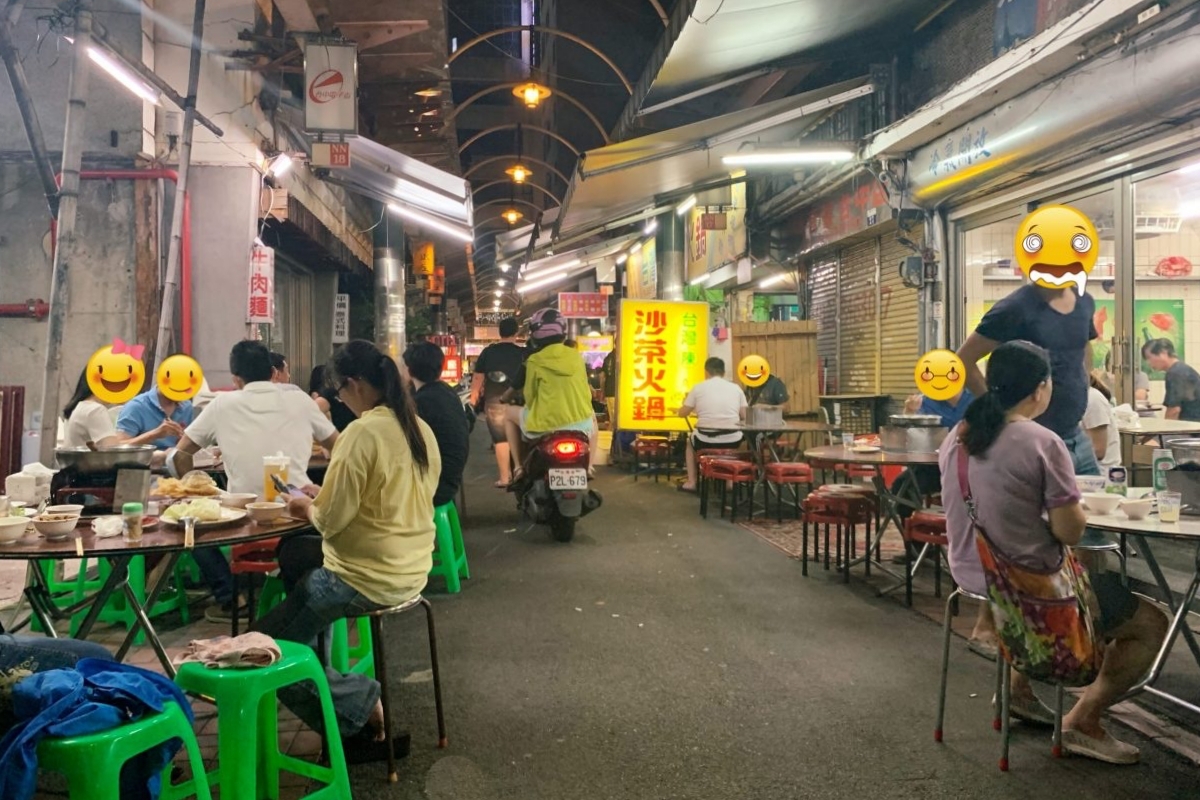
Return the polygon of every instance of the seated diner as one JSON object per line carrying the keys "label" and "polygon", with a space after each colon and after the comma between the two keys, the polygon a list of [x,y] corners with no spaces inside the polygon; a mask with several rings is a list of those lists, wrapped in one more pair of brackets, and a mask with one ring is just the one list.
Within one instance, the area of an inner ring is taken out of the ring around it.
{"label": "seated diner", "polygon": [[693,387],[678,410],[678,415],[686,419],[694,413],[697,417],[694,433],[687,438],[686,453],[687,482],[679,487],[681,491],[696,492],[698,483],[696,449],[736,449],[743,440],[743,435],[738,429],[746,417],[747,399],[740,387],[725,378],[725,364],[722,359],[714,357],[708,359],[705,364],[706,380]]}

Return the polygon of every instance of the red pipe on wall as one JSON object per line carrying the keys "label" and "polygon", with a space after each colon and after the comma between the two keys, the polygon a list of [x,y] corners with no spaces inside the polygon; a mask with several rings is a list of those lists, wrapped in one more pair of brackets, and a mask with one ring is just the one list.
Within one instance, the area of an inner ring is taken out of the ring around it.
{"label": "red pipe on wall", "polygon": [[44,319],[49,313],[49,306],[43,299],[31,299],[22,304],[0,304],[0,317],[27,317],[39,320]]}
{"label": "red pipe on wall", "polygon": [[[183,219],[181,235],[181,306],[182,352],[189,355],[192,351],[192,274],[191,251],[191,229],[190,220],[191,212],[190,195],[185,194],[183,198]],[[133,169],[90,170],[81,171],[80,180],[169,180],[178,185],[178,174],[175,170],[163,168],[141,170]],[[56,220],[51,218],[51,240],[52,254],[56,238]],[[61,184],[61,176],[56,176],[56,180]]]}

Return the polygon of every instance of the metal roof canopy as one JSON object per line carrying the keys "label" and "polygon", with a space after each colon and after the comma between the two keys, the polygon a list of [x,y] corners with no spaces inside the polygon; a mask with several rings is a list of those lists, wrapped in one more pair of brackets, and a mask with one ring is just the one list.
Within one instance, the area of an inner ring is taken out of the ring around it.
{"label": "metal roof canopy", "polygon": [[[580,279],[585,273],[597,269],[598,263],[610,259],[614,259],[644,236],[639,233],[620,236],[583,247],[549,256],[530,262],[522,272],[520,277],[524,277],[528,272],[530,282],[539,280],[538,272],[544,270],[543,275],[550,273],[554,264],[567,262],[577,259],[581,261],[579,265],[561,273],[556,280],[545,286],[521,295],[522,303],[556,294],[563,283]],[[516,287],[520,286],[519,278]]]}
{"label": "metal roof canopy", "polygon": [[385,203],[394,203],[416,209],[459,226],[473,227],[474,219],[470,184],[462,178],[428,165],[365,137],[350,138],[351,162],[350,167],[330,171],[327,179],[358,193]]}
{"label": "metal roof canopy", "polygon": [[937,0],[858,0],[854,2],[832,4],[825,0],[698,0],[654,79],[642,106],[652,106],[723,78],[786,59],[790,56],[846,40],[879,28],[897,17],[915,17],[937,6]]}
{"label": "metal roof canopy", "polygon": [[745,110],[584,152],[569,187],[555,231],[557,238],[570,236],[576,230],[633,214],[653,204],[658,196],[729,176],[733,170],[723,164],[721,158],[737,153],[745,142],[782,145],[796,142],[816,121],[817,114],[875,91],[865,76]]}

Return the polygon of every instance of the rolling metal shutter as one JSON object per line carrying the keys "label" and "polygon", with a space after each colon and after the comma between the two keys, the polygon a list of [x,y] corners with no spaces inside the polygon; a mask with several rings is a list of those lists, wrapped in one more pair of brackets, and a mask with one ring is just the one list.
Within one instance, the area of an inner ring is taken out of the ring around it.
{"label": "rolling metal shutter", "polygon": [[[881,357],[880,392],[891,396],[891,413],[901,413],[905,398],[916,391],[913,375],[914,366],[921,354],[919,350],[919,313],[920,291],[904,286],[899,275],[899,264],[904,257],[914,255],[913,251],[898,242],[896,233],[885,233],[880,238],[881,265],[880,314],[878,339]],[[912,241],[920,242],[923,228],[919,227],[904,234]]]}
{"label": "rolling metal shutter", "polygon": [[872,240],[843,249],[840,254],[839,347],[837,394],[874,394],[878,392],[878,367],[876,355],[878,350],[877,306],[878,300],[876,242]]}
{"label": "rolling metal shutter", "polygon": [[[818,327],[817,342],[817,354],[824,367],[827,382],[838,374],[837,360],[838,324],[837,318],[838,274],[838,265],[836,260],[829,260],[812,265],[809,281],[810,298],[809,303],[809,319],[816,321]],[[830,393],[827,385],[825,393]]]}

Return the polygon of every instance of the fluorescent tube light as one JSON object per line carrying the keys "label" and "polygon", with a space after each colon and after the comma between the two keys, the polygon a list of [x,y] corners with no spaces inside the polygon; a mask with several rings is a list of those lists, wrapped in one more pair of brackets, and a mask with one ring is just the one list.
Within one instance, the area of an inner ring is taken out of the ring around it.
{"label": "fluorescent tube light", "polygon": [[652,234],[657,228],[658,224],[657,219],[652,219],[647,222],[644,228],[644,233],[648,235]]}
{"label": "fluorescent tube light", "polygon": [[[155,105],[159,105],[161,101],[159,92],[147,84],[131,70],[108,53],[93,44],[88,49],[89,58],[111,76],[138,97]],[[63,37],[70,43],[75,43],[72,37]]]}
{"label": "fluorescent tube light", "polygon": [[421,225],[441,232],[468,243],[473,241],[473,233],[467,231],[436,219],[431,216],[411,208],[392,203],[387,206],[390,210],[403,217]]}
{"label": "fluorescent tube light", "polygon": [[759,288],[763,289],[784,283],[793,276],[789,273],[780,273],[764,280],[759,283]]}
{"label": "fluorescent tube light", "polygon": [[274,158],[268,171],[272,175],[276,177],[280,177],[289,171],[294,163],[292,157],[286,153],[281,153]]}
{"label": "fluorescent tube light", "polygon": [[765,151],[735,154],[723,157],[722,162],[728,166],[780,166],[810,164],[837,163],[847,161],[854,157],[853,151],[845,150],[795,150],[771,152]]}
{"label": "fluorescent tube light", "polygon": [[697,196],[693,194],[680,204],[676,209],[677,215],[682,216],[689,212],[697,203]]}
{"label": "fluorescent tube light", "polygon": [[698,286],[705,285],[709,282],[710,278],[710,273],[706,273],[698,277],[689,282],[689,286],[694,287]]}
{"label": "fluorescent tube light", "polygon": [[528,282],[517,287],[517,291],[522,294],[557,283],[569,277],[569,270],[565,270],[549,276],[541,276],[540,279]]}
{"label": "fluorescent tube light", "polygon": [[616,264],[621,265],[625,263],[628,259],[630,253],[622,253],[616,257]]}

